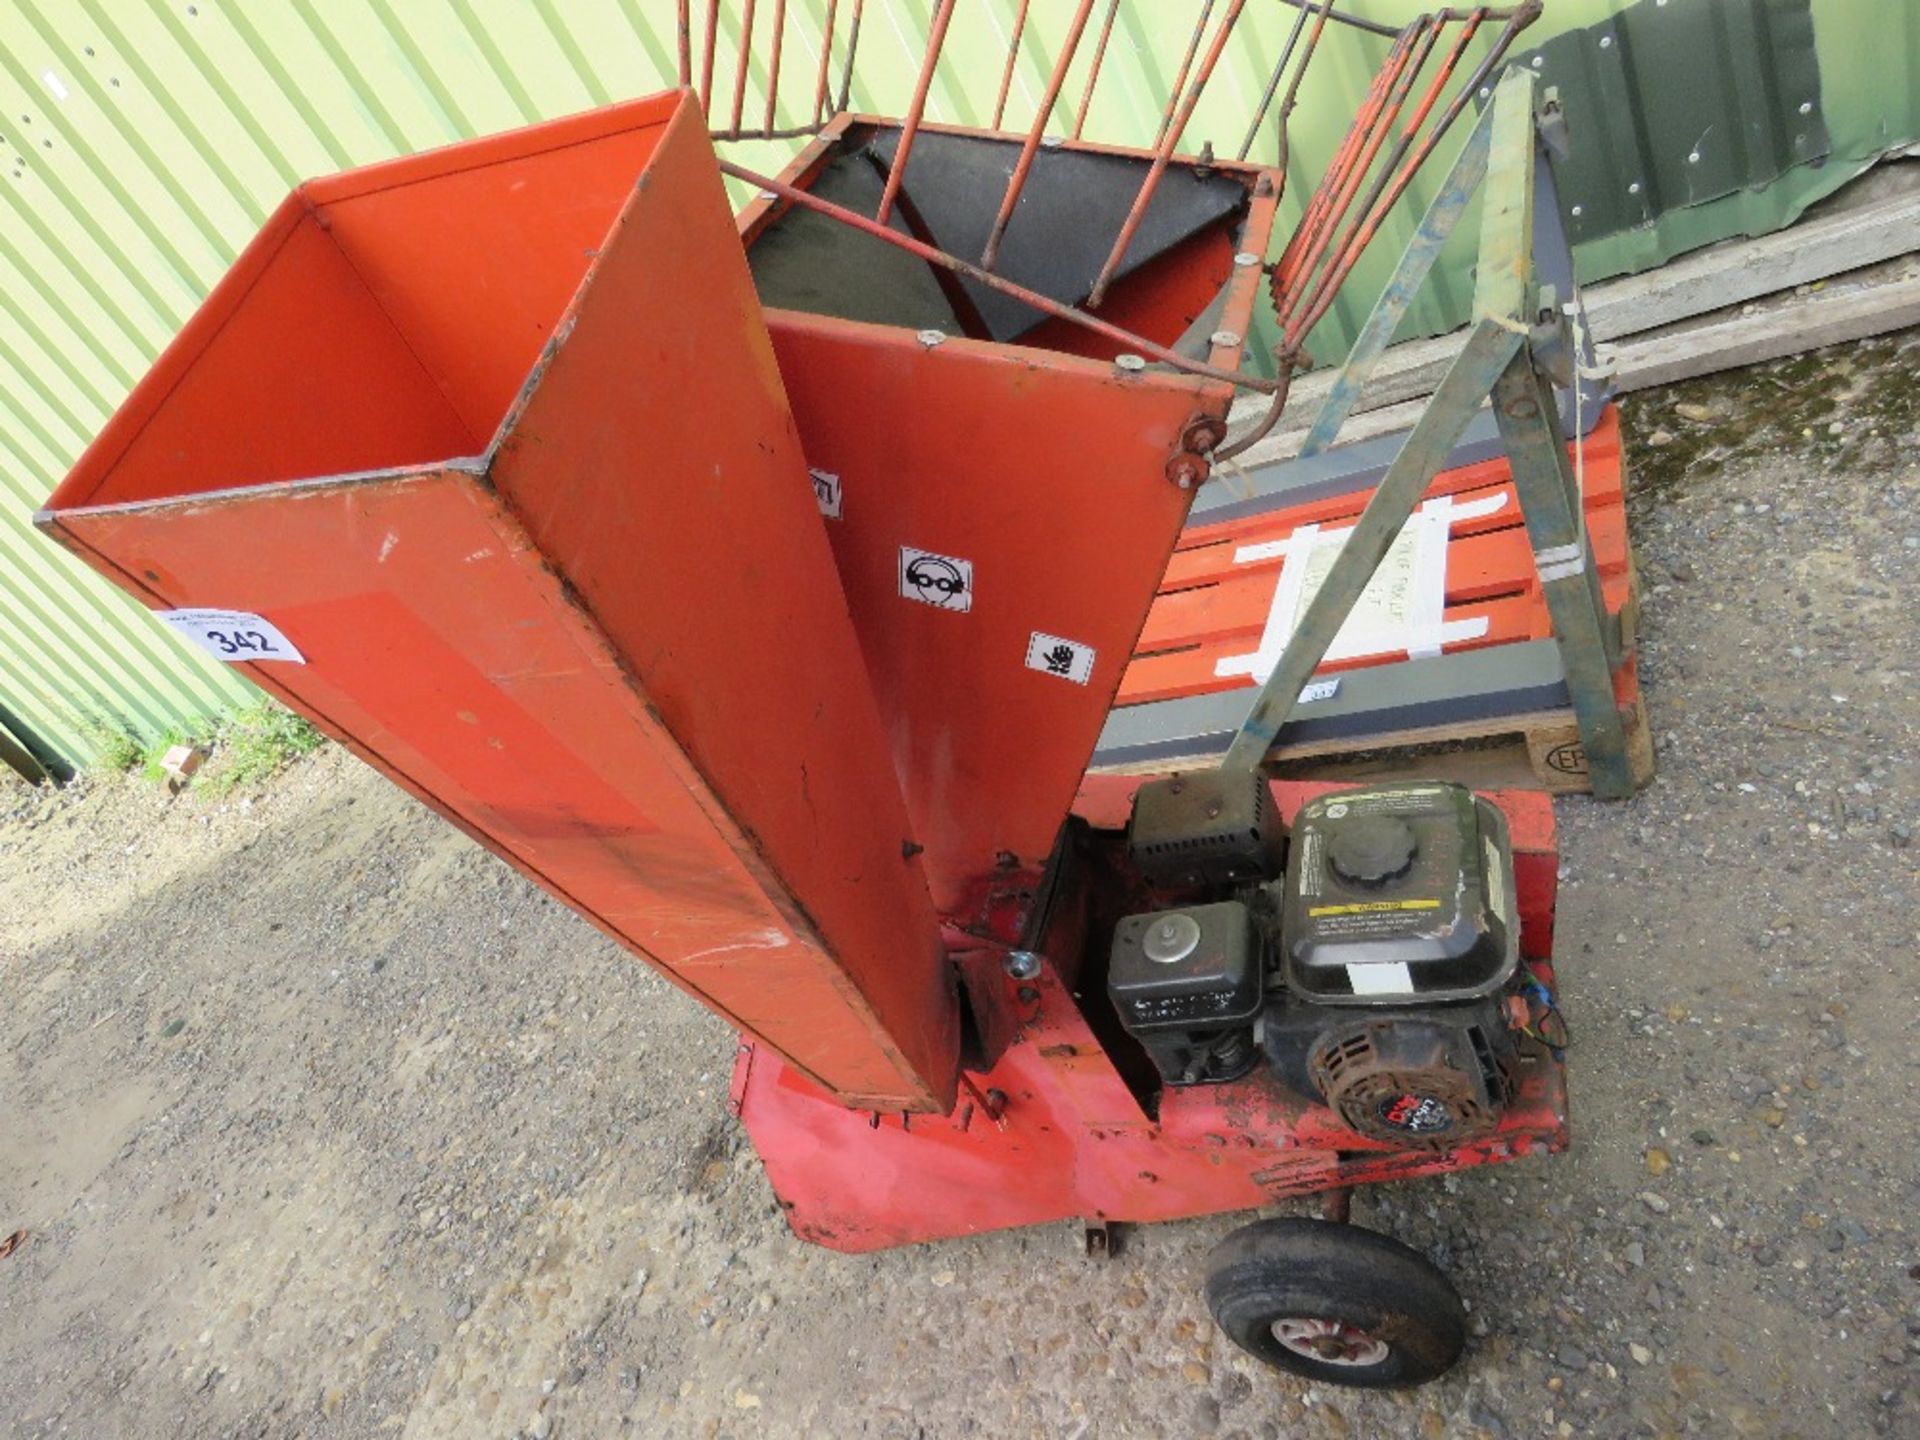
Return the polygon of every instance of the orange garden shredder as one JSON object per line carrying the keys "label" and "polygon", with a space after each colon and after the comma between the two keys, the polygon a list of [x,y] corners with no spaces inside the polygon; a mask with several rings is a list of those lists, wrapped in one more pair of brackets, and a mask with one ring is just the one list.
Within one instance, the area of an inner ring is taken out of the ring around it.
{"label": "orange garden shredder", "polygon": [[[1427,782],[1346,789],[1268,782],[1261,765],[1290,705],[1480,399],[1493,392],[1536,552],[1583,553],[1549,368],[1569,337],[1530,279],[1538,97],[1524,73],[1499,83],[1433,215],[1485,180],[1477,324],[1466,352],[1382,482],[1224,758],[1170,775],[1087,776],[1087,764],[1198,487],[1223,453],[1235,385],[1284,394],[1243,368],[1282,180],[1259,166],[839,114],[735,220],[698,99],[682,90],[309,183],[290,196],[94,443],[39,518],[51,534],[739,1028],[731,1098],[799,1235],[850,1252],[1076,1217],[1100,1245],[1112,1224],[1222,1212],[1562,1148],[1568,1132],[1550,972],[1556,861],[1548,800]],[[1464,1344],[1462,1302],[1425,1258],[1385,1237],[1322,1220],[1276,1219],[1243,1228],[1211,1257],[1208,1302],[1233,1339],[1271,1363],[1347,1384],[1408,1384],[1444,1370]],[[995,203],[1019,166],[1031,180],[1009,222]],[[1432,258],[1411,253],[1395,283],[1410,292]]]}

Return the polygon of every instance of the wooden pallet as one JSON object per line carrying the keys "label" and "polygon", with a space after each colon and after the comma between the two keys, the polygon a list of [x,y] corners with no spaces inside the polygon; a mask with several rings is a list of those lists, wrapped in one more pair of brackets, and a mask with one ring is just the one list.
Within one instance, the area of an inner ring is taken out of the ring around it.
{"label": "wooden pallet", "polygon": [[[1293,779],[1421,777],[1458,779],[1489,788],[1530,788],[1558,794],[1589,792],[1590,780],[1577,723],[1570,708],[1380,732],[1363,736],[1280,745],[1271,752],[1269,767],[1278,777]],[[1655,773],[1654,749],[1644,699],[1638,695],[1621,707],[1635,786],[1647,785]],[[1092,774],[1157,774],[1217,764],[1217,754],[1094,767]]]}
{"label": "wooden pallet", "polygon": [[[1334,772],[1324,761],[1332,757],[1372,775],[1431,775],[1462,768],[1479,773],[1499,768],[1507,784],[1557,793],[1587,793],[1591,787],[1580,735],[1572,710],[1555,710],[1495,719],[1388,732],[1362,738],[1282,747],[1273,752],[1274,772],[1287,777],[1309,774],[1320,777]],[[1637,698],[1622,710],[1635,786],[1648,784],[1654,775],[1654,750],[1643,699]]]}
{"label": "wooden pallet", "polygon": [[[1273,598],[1282,560],[1265,565],[1235,559],[1247,546],[1282,540],[1303,525],[1348,525],[1370,493],[1362,492],[1187,531],[1176,550],[1119,690],[1119,708],[1242,689],[1252,701],[1253,679],[1221,676],[1220,659],[1254,648]],[[1283,743],[1271,753],[1276,773],[1291,776],[1429,774],[1467,770],[1474,783],[1520,785],[1556,793],[1586,792],[1591,785],[1577,725],[1571,708],[1441,722],[1353,736]],[[1487,517],[1455,526],[1447,545],[1444,612],[1449,619],[1486,621],[1481,633],[1441,646],[1443,653],[1548,638],[1552,629],[1506,462],[1502,458],[1440,473],[1426,492],[1464,504],[1503,494],[1508,501]],[[1652,742],[1632,656],[1638,624],[1639,589],[1627,537],[1623,454],[1617,412],[1610,408],[1588,437],[1584,496],[1587,527],[1607,609],[1619,619],[1626,661],[1615,678],[1635,784],[1645,785],[1655,772]],[[1353,656],[1322,666],[1323,675],[1396,663],[1407,657],[1389,653]],[[1179,758],[1094,767],[1098,773],[1134,773],[1181,768]],[[1192,756],[1188,764],[1212,764],[1218,756]]]}

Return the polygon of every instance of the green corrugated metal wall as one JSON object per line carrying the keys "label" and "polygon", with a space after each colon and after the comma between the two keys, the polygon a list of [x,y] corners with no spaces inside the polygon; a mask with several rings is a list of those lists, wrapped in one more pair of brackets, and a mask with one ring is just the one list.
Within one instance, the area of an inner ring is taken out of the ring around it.
{"label": "green corrugated metal wall", "polygon": [[[255,692],[232,673],[192,651],[30,529],[31,513],[284,191],[297,179],[662,88],[675,78],[671,0],[0,0],[0,690],[0,704],[69,760],[90,758],[102,723],[152,737],[170,724],[244,705]],[[1633,270],[1728,234],[1770,230],[1849,177],[1870,156],[1919,130],[1920,8],[1901,0],[1813,0],[1834,158],[1822,168],[1801,167],[1770,187],[1666,215],[1657,225],[1582,247],[1587,277]],[[1201,0],[1127,0],[1087,126],[1089,136],[1148,144]],[[930,111],[934,119],[986,123],[1018,0],[961,0]],[[1292,12],[1274,0],[1257,0],[1187,137],[1232,152]],[[1336,140],[1384,45],[1377,38],[1334,30],[1297,112],[1296,177],[1311,176]],[[898,114],[910,90],[932,0],[869,0],[852,97],[857,108]],[[1007,123],[1025,124],[1072,9],[1071,0],[1036,0]],[[827,0],[791,0],[782,94],[807,107]],[[1624,9],[1624,0],[1551,0],[1527,43]],[[1415,325],[1444,325],[1467,290],[1461,246]],[[1350,12],[1397,23],[1424,6],[1420,0],[1348,0]],[[786,146],[740,145],[743,162],[777,168]],[[1343,327],[1378,282],[1378,260],[1334,325]],[[1384,248],[1404,238],[1426,197],[1415,192]],[[723,31],[736,34],[741,0],[726,0]],[[733,75],[723,59],[716,87],[725,93]]]}

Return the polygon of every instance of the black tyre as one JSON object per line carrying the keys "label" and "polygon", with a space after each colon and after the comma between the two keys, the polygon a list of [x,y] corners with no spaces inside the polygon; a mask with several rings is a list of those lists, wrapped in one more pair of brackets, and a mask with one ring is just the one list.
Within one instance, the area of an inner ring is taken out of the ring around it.
{"label": "black tyre", "polygon": [[1395,1239],[1357,1227],[1304,1218],[1277,1218],[1246,1225],[1217,1245],[1208,1258],[1205,1298],[1216,1323],[1238,1346],[1270,1365],[1323,1383],[1372,1388],[1416,1385],[1438,1377],[1456,1361],[1465,1346],[1466,1316],[1460,1297],[1445,1275],[1424,1257]]}

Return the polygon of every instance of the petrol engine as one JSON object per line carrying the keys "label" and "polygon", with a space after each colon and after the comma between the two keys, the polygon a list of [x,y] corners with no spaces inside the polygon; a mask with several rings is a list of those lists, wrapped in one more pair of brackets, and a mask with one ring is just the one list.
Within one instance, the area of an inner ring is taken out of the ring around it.
{"label": "petrol engine", "polygon": [[1311,1102],[1323,1102],[1358,1134],[1412,1148],[1444,1148],[1493,1130],[1510,1098],[1518,1026],[1527,1024],[1511,848],[1502,813],[1464,787],[1442,782],[1403,783],[1331,793],[1303,807],[1286,836],[1263,778],[1215,771],[1168,777],[1140,788],[1128,830],[1129,859],[1154,896],[1171,902],[1120,919],[1112,943],[1107,989],[1122,1026],[1143,1046],[1168,1086],[1220,1083],[1244,1078],[1264,1062],[1273,1080]]}

